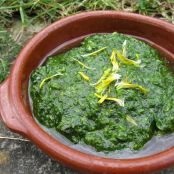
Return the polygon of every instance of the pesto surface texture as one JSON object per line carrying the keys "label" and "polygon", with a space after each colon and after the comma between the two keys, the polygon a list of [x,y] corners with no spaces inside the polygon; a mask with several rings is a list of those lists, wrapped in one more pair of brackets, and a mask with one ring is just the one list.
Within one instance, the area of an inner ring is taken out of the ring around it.
{"label": "pesto surface texture", "polygon": [[29,89],[34,116],[39,120],[39,122],[47,127],[56,129],[56,130],[74,143],[86,144],[94,148],[98,151],[106,152],[128,148],[135,150],[139,149],[157,133],[168,133],[174,131],[174,107],[172,107],[174,103],[174,80],[172,72],[167,66],[167,62],[161,59],[157,51],[147,44],[132,37],[116,33],[111,34],[105,34],[89,36],[82,42],[80,46],[60,55],[51,57],[41,66],[32,72],[30,79],[30,89]]}

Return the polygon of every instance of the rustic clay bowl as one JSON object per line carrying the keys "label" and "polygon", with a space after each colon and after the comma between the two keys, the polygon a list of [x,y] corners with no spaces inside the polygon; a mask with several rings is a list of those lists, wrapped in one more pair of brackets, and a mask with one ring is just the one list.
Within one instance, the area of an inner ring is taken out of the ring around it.
{"label": "rustic clay bowl", "polygon": [[83,153],[71,148],[56,140],[46,132],[37,124],[33,118],[29,107],[27,89],[28,91],[28,82],[31,71],[37,67],[55,48],[59,47],[61,52],[75,46],[87,35],[97,33],[109,33],[117,31],[118,32],[130,35],[143,39],[155,47],[171,61],[174,61],[174,25],[152,18],[139,15],[119,12],[105,11],[99,11],[97,12],[90,12],[78,14],[58,21],[52,24],[40,32],[32,39],[29,42],[21,51],[12,69],[8,78],[0,87],[0,113],[4,122],[11,130],[23,135],[29,139],[45,152],[58,161],[76,169],[80,171],[92,173],[106,173],[110,174],[114,173],[123,174],[136,174],[152,172],[169,166],[174,164],[174,147],[153,155],[145,157],[133,159],[109,159]]}

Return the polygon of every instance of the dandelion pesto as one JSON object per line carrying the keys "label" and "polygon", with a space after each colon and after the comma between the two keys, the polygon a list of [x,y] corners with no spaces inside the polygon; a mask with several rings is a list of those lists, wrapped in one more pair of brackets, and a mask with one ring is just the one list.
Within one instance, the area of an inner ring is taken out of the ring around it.
{"label": "dandelion pesto", "polygon": [[174,103],[174,81],[173,74],[167,66],[165,61],[160,59],[158,52],[146,43],[122,34],[115,33],[109,34],[94,35],[86,38],[82,43],[80,47],[75,48],[60,55],[49,58],[44,65],[32,72],[30,79],[30,93],[34,115],[39,121],[39,122],[47,127],[56,129],[60,133],[76,144],[86,144],[91,146],[97,150],[106,152],[128,148],[135,150],[140,149],[155,134],[159,132],[164,133],[172,132],[174,129],[174,107],[172,107]]}

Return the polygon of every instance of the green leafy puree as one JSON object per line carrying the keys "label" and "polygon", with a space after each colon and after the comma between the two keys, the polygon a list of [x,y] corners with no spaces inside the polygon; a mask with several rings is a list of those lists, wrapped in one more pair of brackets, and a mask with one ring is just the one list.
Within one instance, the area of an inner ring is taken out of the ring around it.
{"label": "green leafy puree", "polygon": [[98,151],[112,151],[127,148],[136,150],[141,148],[153,135],[160,132],[165,133],[174,131],[174,107],[172,107],[174,103],[174,80],[173,75],[169,68],[166,66],[166,62],[161,60],[157,51],[145,43],[128,36],[116,33],[111,34],[95,35],[87,38],[83,41],[81,46],[58,56],[50,57],[46,63],[32,72],[30,80],[30,95],[32,100],[34,116],[38,119],[40,123],[50,128],[54,128],[59,132],[76,144],[78,143],[90,145]]}

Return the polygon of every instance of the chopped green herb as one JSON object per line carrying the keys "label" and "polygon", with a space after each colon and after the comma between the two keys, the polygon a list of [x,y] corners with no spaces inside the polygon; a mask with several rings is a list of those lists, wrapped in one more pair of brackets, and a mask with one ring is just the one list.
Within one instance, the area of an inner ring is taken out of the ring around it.
{"label": "chopped green herb", "polygon": [[[82,142],[86,144],[84,148],[88,145],[93,147],[98,151],[108,152],[128,148],[132,150],[138,150],[157,133],[165,133],[174,132],[174,107],[172,107],[174,103],[174,87],[174,82],[173,73],[162,59],[156,50],[147,44],[130,36],[116,33],[112,34],[101,34],[95,35],[85,38],[83,42],[80,46],[65,53],[51,57],[40,67],[32,72],[30,78],[30,88],[29,90],[32,103],[33,113],[40,123],[49,128],[54,129],[69,139],[73,143],[78,144]],[[88,50],[93,50],[107,46],[108,49],[97,53],[98,58],[86,58],[81,56]],[[59,72],[66,72],[63,76],[52,79],[48,84],[46,81],[49,75],[55,74],[59,69]],[[68,61],[75,57],[79,58],[82,64],[72,63]],[[140,55],[144,66],[144,70],[135,67],[141,66],[136,60],[140,60]],[[85,67],[81,64],[96,68],[95,72]],[[121,56],[119,57],[114,50],[114,48],[118,49]],[[40,86],[42,87],[44,82],[44,90],[40,90]],[[131,60],[127,58],[134,56],[135,59]],[[60,71],[61,66],[65,71]],[[40,81],[45,78],[41,85]],[[96,82],[93,84],[89,83]]]}

